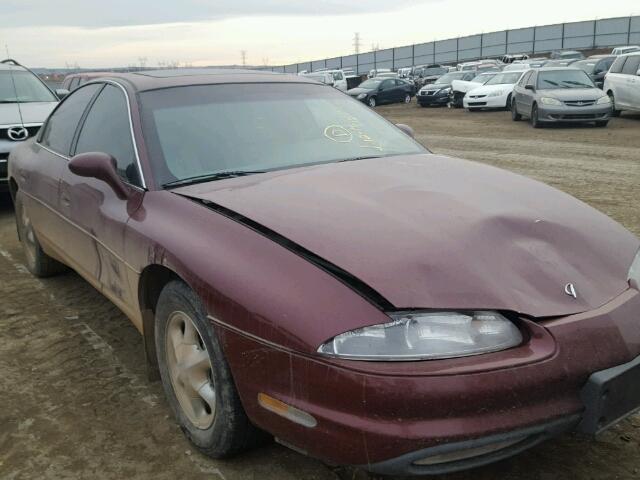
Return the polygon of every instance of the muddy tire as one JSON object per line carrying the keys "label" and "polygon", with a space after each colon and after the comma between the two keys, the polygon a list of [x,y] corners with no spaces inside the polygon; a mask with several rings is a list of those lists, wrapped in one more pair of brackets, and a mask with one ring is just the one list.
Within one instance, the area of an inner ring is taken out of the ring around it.
{"label": "muddy tire", "polygon": [[404,102],[405,104],[409,104],[411,103],[411,99],[412,99],[411,95],[407,94],[407,96],[406,94],[404,98]]}
{"label": "muddy tire", "polygon": [[251,424],[240,401],[233,379],[218,338],[208,319],[201,301],[193,291],[181,281],[172,281],[165,286],[160,295],[155,316],[155,341],[160,373],[167,400],[183,433],[200,452],[212,458],[225,458],[249,449],[265,438],[264,434]]}
{"label": "muddy tire", "polygon": [[595,126],[599,128],[604,128],[608,126],[609,121],[608,120],[606,121],[599,121],[595,122]]}
{"label": "muddy tire", "polygon": [[23,201],[22,194],[18,190],[15,200],[15,211],[18,234],[24,252],[27,268],[34,276],[41,277],[49,277],[63,272],[68,269],[66,266],[51,257],[44,252],[38,240],[29,215]]}

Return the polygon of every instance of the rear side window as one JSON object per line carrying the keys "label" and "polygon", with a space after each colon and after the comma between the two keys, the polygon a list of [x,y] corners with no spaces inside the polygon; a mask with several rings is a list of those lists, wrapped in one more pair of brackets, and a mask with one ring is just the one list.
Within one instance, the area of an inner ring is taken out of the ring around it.
{"label": "rear side window", "polygon": [[521,79],[520,78],[519,86],[524,88],[524,87],[527,83],[533,72],[527,72],[529,73],[525,73]]}
{"label": "rear side window", "polygon": [[70,89],[71,90],[73,90],[78,87],[80,82],[80,78],[78,77],[76,77],[71,80]]}
{"label": "rear side window", "polygon": [[622,70],[622,74],[632,75],[636,75],[640,66],[640,55],[633,55],[635,56],[628,57],[626,61]]}
{"label": "rear side window", "polygon": [[598,66],[597,67],[598,70],[605,72],[609,70],[613,63],[614,59],[612,58],[607,58],[609,59],[602,60]]}
{"label": "rear side window", "polygon": [[92,106],[81,129],[76,148],[76,154],[91,152],[101,152],[109,154],[116,159],[118,174],[127,182],[136,185],[140,184],[132,138],[130,133],[129,114],[125,96],[118,88],[111,85],[106,85]]}
{"label": "rear side window", "polygon": [[618,57],[614,62],[610,70],[610,73],[619,73],[621,72],[623,67],[626,60],[626,57]]}
{"label": "rear side window", "polygon": [[102,86],[93,84],[82,88],[75,91],[66,98],[48,119],[41,138],[40,143],[45,146],[56,152],[66,156],[69,154],[73,138],[80,120],[83,114],[94,95]]}

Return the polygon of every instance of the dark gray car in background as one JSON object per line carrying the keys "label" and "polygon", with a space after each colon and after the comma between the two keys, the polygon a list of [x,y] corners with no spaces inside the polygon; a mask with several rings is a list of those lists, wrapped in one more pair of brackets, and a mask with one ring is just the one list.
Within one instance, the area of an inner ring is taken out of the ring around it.
{"label": "dark gray car in background", "polygon": [[597,87],[602,89],[604,84],[605,77],[617,56],[613,55],[595,55],[583,60],[578,61],[570,65],[574,68],[579,68],[587,73],[594,82]]}
{"label": "dark gray car in background", "polygon": [[612,112],[612,107],[609,98],[601,89],[597,88],[590,77],[583,70],[575,68],[543,68],[538,70],[531,70],[524,75],[514,89],[512,105],[512,119],[517,122],[524,116],[529,117],[534,128],[540,128],[546,124],[567,122],[572,123],[593,123],[599,127],[606,127]]}

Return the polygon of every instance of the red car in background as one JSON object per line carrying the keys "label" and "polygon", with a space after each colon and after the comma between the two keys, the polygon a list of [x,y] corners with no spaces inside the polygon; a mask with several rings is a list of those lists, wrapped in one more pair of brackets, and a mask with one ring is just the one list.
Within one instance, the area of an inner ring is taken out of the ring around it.
{"label": "red car in background", "polygon": [[284,444],[333,464],[357,465],[382,474],[440,473],[475,467],[507,457],[572,428],[595,434],[640,407],[640,241],[616,222],[571,197],[533,180],[476,163],[433,154],[368,108],[331,88],[299,77],[245,71],[167,70],[110,76],[81,85],[58,106],[35,139],[25,142],[10,155],[9,173],[19,232],[30,271],[42,277],[72,267],[119,307],[143,334],[150,370],[160,374],[168,400],[183,431],[199,450],[213,457],[229,456],[255,444],[264,429]]}

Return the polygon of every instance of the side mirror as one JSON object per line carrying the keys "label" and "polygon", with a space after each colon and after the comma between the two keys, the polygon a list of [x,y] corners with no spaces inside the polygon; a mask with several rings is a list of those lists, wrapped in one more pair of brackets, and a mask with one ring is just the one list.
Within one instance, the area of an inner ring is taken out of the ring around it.
{"label": "side mirror", "polygon": [[398,128],[411,138],[415,138],[415,133],[413,129],[409,126],[405,124],[396,124],[397,129]]}
{"label": "side mirror", "polygon": [[56,96],[61,100],[65,98],[70,93],[69,90],[65,89],[56,89],[55,92]]}
{"label": "side mirror", "polygon": [[103,181],[109,185],[119,199],[126,200],[131,193],[120,177],[117,172],[117,164],[115,158],[107,154],[98,152],[89,152],[74,156],[68,163],[68,167],[71,172],[81,177],[95,178]]}
{"label": "side mirror", "polygon": [[535,87],[533,85],[529,84],[525,86],[525,89],[528,90],[535,92]]}

